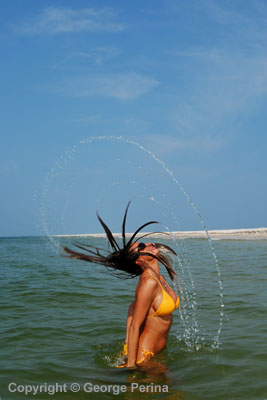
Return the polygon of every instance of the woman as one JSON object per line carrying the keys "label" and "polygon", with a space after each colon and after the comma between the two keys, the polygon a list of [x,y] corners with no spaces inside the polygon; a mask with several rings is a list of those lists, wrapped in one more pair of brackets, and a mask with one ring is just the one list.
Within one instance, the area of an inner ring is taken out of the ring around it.
{"label": "woman", "polygon": [[[171,279],[174,280],[175,272],[171,265],[171,260],[166,254],[167,251],[177,255],[170,247],[160,243],[155,244],[149,243],[138,242],[136,238],[137,234],[145,227],[150,224],[157,223],[154,221],[148,222],[140,227],[127,242],[126,240],[125,227],[129,203],[126,209],[122,226],[122,232],[123,248],[120,247],[111,232],[107,226],[97,214],[98,218],[106,233],[109,243],[112,248],[112,252],[92,246],[76,244],[77,247],[85,251],[90,254],[87,254],[75,251],[63,246],[64,251],[67,252],[69,257],[80,259],[106,266],[116,276],[120,278],[131,278],[136,276],[140,277],[135,293],[135,301],[130,305],[128,313],[126,328],[126,337],[123,354],[128,357],[125,360],[119,367],[133,367],[144,364],[152,357],[159,352],[165,347],[172,320],[172,313],[179,305],[179,298],[167,283],[164,277],[160,275],[159,266],[159,261],[165,266]],[[150,234],[143,234],[141,238],[148,236]]]}

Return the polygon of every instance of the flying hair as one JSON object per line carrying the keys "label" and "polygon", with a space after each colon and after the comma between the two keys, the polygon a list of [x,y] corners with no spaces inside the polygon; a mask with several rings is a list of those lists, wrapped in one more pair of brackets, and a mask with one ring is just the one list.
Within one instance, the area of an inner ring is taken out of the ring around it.
{"label": "flying hair", "polygon": [[73,243],[76,248],[85,252],[75,251],[65,246],[62,248],[65,253],[65,257],[83,260],[92,263],[105,266],[110,271],[112,275],[122,279],[129,279],[141,275],[143,271],[140,266],[135,263],[139,256],[149,256],[154,258],[164,265],[172,281],[173,281],[176,274],[172,266],[172,260],[167,253],[172,253],[173,255],[177,255],[175,251],[167,245],[160,243],[155,243],[155,245],[159,250],[159,255],[157,256],[151,253],[142,251],[142,252],[131,249],[133,245],[142,238],[152,235],[154,233],[147,233],[142,235],[137,238],[138,233],[147,226],[158,223],[157,221],[151,221],[144,224],[135,231],[127,242],[125,229],[127,216],[130,203],[129,201],[125,211],[122,224],[122,246],[121,248],[108,227],[97,213],[97,217],[105,232],[111,251],[90,245],[85,244],[81,244],[77,242]]}

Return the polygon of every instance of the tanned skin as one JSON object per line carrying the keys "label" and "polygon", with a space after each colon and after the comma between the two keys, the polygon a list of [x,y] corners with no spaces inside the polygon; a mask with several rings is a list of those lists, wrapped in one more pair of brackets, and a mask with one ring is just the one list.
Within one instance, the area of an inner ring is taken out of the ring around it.
{"label": "tanned skin", "polygon": [[[146,318],[157,310],[161,302],[162,296],[162,290],[160,286],[153,276],[160,280],[164,286],[164,289],[173,299],[175,303],[177,299],[177,294],[168,286],[165,289],[166,281],[159,273],[159,266],[158,259],[145,255],[139,256],[136,262],[143,271],[138,282],[135,293],[135,301],[130,305],[127,318],[126,337],[125,343],[128,343],[128,356],[127,367],[135,367],[137,361],[143,357],[142,349],[150,351],[155,354],[160,352],[166,345],[168,334],[172,321],[172,315],[161,316]],[[159,256],[159,250],[151,243],[147,243],[146,248],[140,251],[153,254]],[[137,251],[138,242],[131,247]]]}

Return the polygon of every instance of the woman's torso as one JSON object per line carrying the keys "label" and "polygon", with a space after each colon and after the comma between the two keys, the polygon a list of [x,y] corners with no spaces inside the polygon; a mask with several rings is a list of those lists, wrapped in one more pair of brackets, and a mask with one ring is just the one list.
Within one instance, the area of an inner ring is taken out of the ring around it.
{"label": "woman's torso", "polygon": [[[162,350],[165,346],[167,341],[168,333],[170,329],[172,321],[172,313],[179,305],[179,299],[175,292],[171,289],[163,277],[150,272],[146,272],[146,275],[158,282],[156,293],[140,332],[139,344],[139,348],[151,351],[156,354]],[[136,294],[141,286],[141,279],[136,287]]]}

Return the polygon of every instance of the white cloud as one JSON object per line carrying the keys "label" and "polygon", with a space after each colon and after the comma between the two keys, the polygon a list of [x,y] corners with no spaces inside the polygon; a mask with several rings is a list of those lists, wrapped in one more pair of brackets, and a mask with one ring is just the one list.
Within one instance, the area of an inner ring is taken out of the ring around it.
{"label": "white cloud", "polygon": [[[178,85],[180,85],[179,94],[176,98],[177,104],[172,109],[171,113],[172,128],[178,133],[186,136],[199,135],[214,132],[223,132],[227,136],[227,131],[235,132],[234,122],[243,121],[243,117],[254,112],[256,107],[264,103],[267,93],[267,55],[266,44],[267,34],[266,23],[267,9],[266,2],[258,1],[247,3],[246,7],[241,6],[241,2],[234,2],[215,0],[204,0],[201,4],[201,15],[204,14],[207,30],[213,29],[215,37],[209,36],[206,42],[201,35],[202,45],[197,47],[193,44],[184,51],[180,49],[167,52],[167,57],[171,57],[172,62],[178,66],[180,72]],[[216,29],[214,32],[214,23],[216,23]],[[193,3],[198,7],[198,2]]]}
{"label": "white cloud", "polygon": [[235,3],[229,4],[224,4],[217,0],[204,0],[203,3],[205,12],[209,15],[212,20],[218,23],[223,25],[227,25],[231,27],[235,27],[241,24],[249,24],[250,20],[249,16],[246,16],[241,10],[235,11]]}
{"label": "white cloud", "polygon": [[53,70],[74,70],[79,71],[83,70],[88,69],[88,65],[94,64],[98,66],[101,65],[120,54],[120,52],[117,48],[109,46],[103,46],[101,47],[97,47],[88,51],[82,52],[74,52],[68,55],[62,59],[56,62],[51,68]]}
{"label": "white cloud", "polygon": [[176,152],[179,150],[188,151],[186,150],[192,151],[196,150],[209,154],[213,153],[221,149],[224,145],[224,141],[222,137],[214,136],[208,134],[204,134],[197,137],[192,137],[184,138],[161,134],[149,135],[149,138],[143,137],[143,142],[147,144],[151,150],[157,153],[157,154],[164,155]]}
{"label": "white cloud", "polygon": [[77,10],[69,8],[62,8],[50,7],[43,10],[34,20],[23,23],[14,27],[14,30],[23,34],[51,34],[49,35],[72,32],[82,32],[86,31],[93,32],[116,32],[125,29],[124,25],[116,21],[116,15],[110,8],[95,9],[89,8]]}
{"label": "white cloud", "polygon": [[[181,57],[184,59],[188,58],[188,63],[193,66],[193,71],[191,77],[191,81],[183,97],[182,91],[179,100],[171,112],[171,116],[173,127],[179,133],[187,136],[193,134],[201,135],[206,132],[220,131],[220,126],[225,126],[226,120],[230,124],[241,115],[247,114],[252,112],[253,108],[263,100],[267,93],[267,54],[260,52],[252,54],[241,50],[238,52],[231,48],[220,49],[212,48],[203,48],[176,54],[178,61]],[[184,81],[188,78],[186,74]]]}
{"label": "white cloud", "polygon": [[94,62],[95,64],[100,65],[109,60],[119,55],[121,53],[120,52],[117,48],[113,47],[105,46],[101,46],[103,47],[98,47],[91,51],[87,53],[88,58]]}
{"label": "white cloud", "polygon": [[96,75],[73,77],[68,80],[65,80],[59,83],[56,83],[52,90],[54,92],[75,97],[82,97],[97,96],[110,97],[122,100],[128,100],[136,98],[157,86],[160,83],[152,77],[144,76],[134,73],[127,73],[123,74],[110,74]]}

